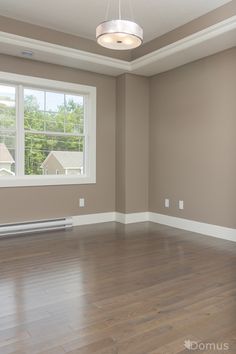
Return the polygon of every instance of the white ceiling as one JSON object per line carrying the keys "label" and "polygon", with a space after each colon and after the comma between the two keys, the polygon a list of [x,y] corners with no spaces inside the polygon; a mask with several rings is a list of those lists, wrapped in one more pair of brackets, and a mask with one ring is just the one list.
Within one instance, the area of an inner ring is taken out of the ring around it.
{"label": "white ceiling", "polygon": [[[17,0],[0,0],[0,14],[9,17],[46,27],[87,38],[94,39],[95,33],[95,29],[99,22],[103,21],[105,17],[108,0],[25,0],[21,1]],[[132,11],[135,20],[144,28],[144,40],[148,41],[184,24],[220,6],[230,2],[230,0],[121,0],[123,16],[125,18],[132,19]],[[110,9],[109,18],[113,18],[117,17],[117,8],[118,0],[110,0]]]}

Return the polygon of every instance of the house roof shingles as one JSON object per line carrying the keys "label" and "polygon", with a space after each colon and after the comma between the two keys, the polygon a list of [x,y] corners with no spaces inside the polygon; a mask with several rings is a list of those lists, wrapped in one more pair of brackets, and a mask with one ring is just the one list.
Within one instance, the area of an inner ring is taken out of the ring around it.
{"label": "house roof shingles", "polygon": [[49,155],[47,157],[42,164],[42,167],[47,163],[51,156],[54,156],[58,161],[64,169],[75,168],[81,168],[83,165],[83,152],[69,151],[51,151]]}

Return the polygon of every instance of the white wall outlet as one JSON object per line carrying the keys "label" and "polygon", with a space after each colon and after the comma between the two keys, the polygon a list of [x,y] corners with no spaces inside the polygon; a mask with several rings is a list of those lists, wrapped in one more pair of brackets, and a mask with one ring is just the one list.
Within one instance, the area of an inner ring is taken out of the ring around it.
{"label": "white wall outlet", "polygon": [[183,200],[179,200],[179,209],[182,210],[184,209],[184,201]]}
{"label": "white wall outlet", "polygon": [[84,207],[85,205],[85,199],[84,198],[80,198],[79,201],[79,205],[80,207]]}
{"label": "white wall outlet", "polygon": [[165,200],[165,208],[169,208],[170,206],[170,201],[167,197]]}

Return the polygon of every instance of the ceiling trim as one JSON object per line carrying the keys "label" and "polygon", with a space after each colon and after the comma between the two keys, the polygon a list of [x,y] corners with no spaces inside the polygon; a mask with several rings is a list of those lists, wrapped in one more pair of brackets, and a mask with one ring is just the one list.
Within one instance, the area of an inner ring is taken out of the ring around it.
{"label": "ceiling trim", "polygon": [[[63,46],[56,44],[51,43],[30,38],[17,35],[5,32],[0,31],[0,43],[3,44],[10,45],[21,48],[23,47],[27,50],[31,50],[37,54],[37,52],[41,52],[49,54],[57,55],[63,57],[72,59],[76,59],[80,61],[87,62],[104,66],[104,65],[110,67],[126,71],[127,70],[131,70],[130,62],[123,60],[109,57],[85,51]],[[19,56],[23,56],[19,54]]]}
{"label": "ceiling trim", "polygon": [[[36,55],[33,59],[77,68],[94,72],[116,76],[123,73],[132,72],[148,76],[153,75],[158,72],[158,64],[166,58],[171,58],[182,51],[190,50],[202,43],[215,39],[223,34],[227,34],[236,29],[236,16],[232,16],[226,20],[220,22],[186,37],[146,55],[130,62],[84,51],[59,45],[20,36],[4,32],[0,32],[0,41],[1,47],[0,52],[8,54],[22,57],[21,52],[24,49],[32,50]],[[186,61],[181,64],[178,60],[176,66],[184,65]],[[156,66],[151,70],[146,70],[152,65]],[[173,68],[173,63],[170,68],[166,67],[164,71]],[[15,54],[17,48],[19,55]],[[223,49],[219,46],[219,51]]]}
{"label": "ceiling trim", "polygon": [[193,46],[201,43],[225,33],[229,32],[232,30],[236,29],[236,16],[232,16],[232,17],[211,26],[203,30],[197,32],[184,38],[177,41],[154,51],[134,60],[131,62],[132,66],[132,70],[135,70],[169,56],[174,54],[178,52],[192,47]]}

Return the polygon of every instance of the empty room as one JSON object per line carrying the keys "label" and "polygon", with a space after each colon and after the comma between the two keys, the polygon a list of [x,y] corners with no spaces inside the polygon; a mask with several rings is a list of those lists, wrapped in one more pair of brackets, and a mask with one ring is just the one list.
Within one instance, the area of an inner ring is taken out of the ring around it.
{"label": "empty room", "polygon": [[236,353],[236,1],[220,0],[0,0],[0,354],[147,354]]}

